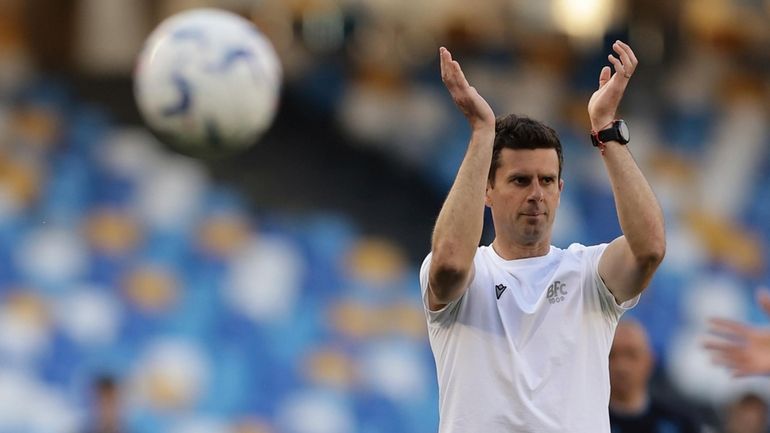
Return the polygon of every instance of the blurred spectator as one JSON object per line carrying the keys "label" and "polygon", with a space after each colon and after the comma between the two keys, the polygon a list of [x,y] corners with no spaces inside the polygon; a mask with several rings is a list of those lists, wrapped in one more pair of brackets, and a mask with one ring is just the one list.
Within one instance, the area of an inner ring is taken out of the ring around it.
{"label": "blurred spectator", "polygon": [[675,410],[652,395],[648,388],[654,365],[653,355],[647,333],[639,323],[631,320],[623,320],[618,324],[610,354],[609,362],[611,389],[610,400],[610,414],[611,432],[616,433],[695,433],[701,431],[701,427],[686,415]]}
{"label": "blurred spectator", "polygon": [[110,376],[100,376],[95,379],[93,385],[93,408],[94,412],[91,416],[91,425],[87,426],[85,430],[86,433],[120,433],[124,432],[123,422],[121,408],[121,392],[119,384],[117,380]]}
{"label": "blurred spectator", "polygon": [[723,433],[766,433],[768,424],[768,405],[762,398],[752,393],[748,393],[741,396],[726,407]]}

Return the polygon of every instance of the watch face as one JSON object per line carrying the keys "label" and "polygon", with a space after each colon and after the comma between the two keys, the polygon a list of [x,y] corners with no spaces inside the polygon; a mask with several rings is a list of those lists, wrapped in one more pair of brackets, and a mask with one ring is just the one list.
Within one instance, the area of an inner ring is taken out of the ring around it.
{"label": "watch face", "polygon": [[627,143],[630,139],[630,133],[629,129],[627,125],[624,120],[620,120],[616,123],[618,123],[618,131],[622,139]]}

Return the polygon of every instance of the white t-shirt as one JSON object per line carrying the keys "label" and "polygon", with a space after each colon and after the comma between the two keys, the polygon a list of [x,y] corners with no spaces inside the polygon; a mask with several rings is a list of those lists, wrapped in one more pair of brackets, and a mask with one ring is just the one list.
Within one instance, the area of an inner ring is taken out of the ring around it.
{"label": "white t-shirt", "polygon": [[598,275],[598,261],[607,244],[588,247],[575,243],[565,250],[553,246],[546,256],[507,261],[488,246],[479,247],[474,259],[475,273],[467,291],[461,298],[438,311],[429,311],[427,292],[431,254],[427,256],[420,270],[420,281],[428,325],[430,342],[436,363],[439,387],[440,433],[610,433],[608,406],[610,392],[608,359],[615,328],[622,313],[636,304],[638,297],[619,305]]}

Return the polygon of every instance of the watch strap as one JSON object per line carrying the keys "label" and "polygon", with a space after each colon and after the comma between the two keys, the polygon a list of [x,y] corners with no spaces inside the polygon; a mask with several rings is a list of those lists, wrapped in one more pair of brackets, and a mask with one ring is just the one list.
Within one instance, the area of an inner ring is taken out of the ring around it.
{"label": "watch strap", "polygon": [[624,145],[628,142],[619,129],[622,127],[623,120],[615,119],[603,127],[598,130],[592,130],[590,135],[593,146],[598,147],[604,155],[605,143],[612,141],[615,141]]}

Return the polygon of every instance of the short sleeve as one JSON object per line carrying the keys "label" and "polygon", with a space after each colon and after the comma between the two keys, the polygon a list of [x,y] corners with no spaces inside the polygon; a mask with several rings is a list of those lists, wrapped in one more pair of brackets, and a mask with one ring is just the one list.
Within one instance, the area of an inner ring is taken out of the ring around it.
{"label": "short sleeve", "polygon": [[587,247],[584,256],[585,264],[587,272],[587,281],[591,287],[595,288],[601,304],[603,313],[612,317],[617,320],[628,310],[636,306],[640,298],[640,295],[619,304],[600,276],[598,268],[599,262],[608,244],[603,244]]}
{"label": "short sleeve", "polygon": [[456,316],[457,307],[462,300],[463,297],[448,304],[438,310],[434,311],[430,309],[428,296],[429,278],[429,270],[432,257],[432,253],[429,253],[422,263],[419,275],[423,308],[429,325],[439,325],[451,322]]}

